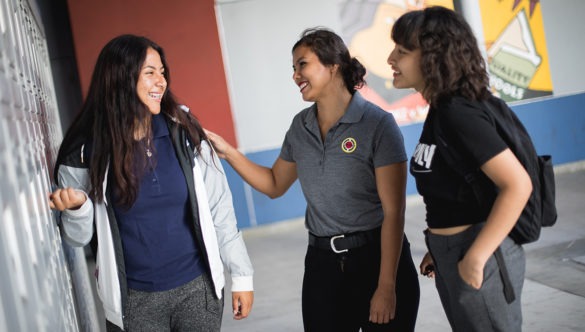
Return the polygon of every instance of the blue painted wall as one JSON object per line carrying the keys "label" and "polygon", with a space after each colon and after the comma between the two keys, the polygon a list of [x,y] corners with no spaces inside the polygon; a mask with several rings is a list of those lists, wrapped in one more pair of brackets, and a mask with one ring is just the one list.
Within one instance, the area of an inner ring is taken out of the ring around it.
{"label": "blue painted wall", "polygon": [[[558,165],[577,161],[585,160],[585,92],[566,96],[545,98],[511,105],[511,107],[524,124],[531,136],[539,154],[552,154],[554,164]],[[249,187],[226,162],[222,161],[232,190],[238,223],[241,229],[304,216],[306,204],[298,180],[284,196],[273,200]],[[401,127],[404,138],[406,151],[410,155],[414,149],[422,129],[422,123],[418,123]],[[248,158],[261,165],[271,166],[278,156],[279,149],[265,151],[248,154]],[[407,195],[416,194],[414,180],[409,174],[407,186]]]}

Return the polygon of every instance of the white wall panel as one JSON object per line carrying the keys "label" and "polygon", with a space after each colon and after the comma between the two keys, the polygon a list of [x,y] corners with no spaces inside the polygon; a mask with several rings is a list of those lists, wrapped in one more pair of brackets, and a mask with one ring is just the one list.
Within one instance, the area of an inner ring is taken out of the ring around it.
{"label": "white wall panel", "polygon": [[338,7],[342,1],[334,0],[216,0],[216,9],[224,56],[233,114],[239,147],[242,151],[251,152],[279,147],[294,115],[304,108],[310,105],[302,100],[299,90],[292,80],[292,56],[291,49],[304,29],[316,26],[325,26],[341,34]]}
{"label": "white wall panel", "polygon": [[583,55],[585,52],[585,43],[583,40],[583,33],[585,30],[585,22],[582,15],[585,14],[585,1],[581,0],[565,0],[561,1],[547,0],[541,0],[543,20],[544,27],[550,66],[551,76],[553,83],[553,93],[556,95],[564,95],[572,93],[585,91],[585,67],[582,63]]}

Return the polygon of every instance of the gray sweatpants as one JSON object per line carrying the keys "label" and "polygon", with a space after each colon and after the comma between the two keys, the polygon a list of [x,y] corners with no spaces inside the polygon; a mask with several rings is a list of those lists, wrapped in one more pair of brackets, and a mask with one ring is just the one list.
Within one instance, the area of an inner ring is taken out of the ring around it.
{"label": "gray sweatpants", "polygon": [[[215,297],[211,280],[204,274],[186,284],[167,291],[155,292],[145,292],[129,289],[126,311],[124,319],[125,331],[159,332],[182,331],[220,331],[223,309],[223,300]],[[121,331],[113,324],[107,321],[107,332]]]}
{"label": "gray sweatpants", "polygon": [[512,303],[508,304],[505,298],[500,270],[494,255],[490,257],[484,268],[484,277],[482,286],[478,291],[463,281],[459,274],[457,264],[463,257],[477,236],[484,224],[475,225],[460,233],[449,236],[436,235],[425,231],[427,246],[433,258],[436,272],[435,277],[436,286],[444,309],[453,331],[463,331],[467,332],[476,331],[521,331],[522,324],[521,297],[525,271],[525,257],[523,248],[508,237],[504,241],[500,246],[516,298]]}

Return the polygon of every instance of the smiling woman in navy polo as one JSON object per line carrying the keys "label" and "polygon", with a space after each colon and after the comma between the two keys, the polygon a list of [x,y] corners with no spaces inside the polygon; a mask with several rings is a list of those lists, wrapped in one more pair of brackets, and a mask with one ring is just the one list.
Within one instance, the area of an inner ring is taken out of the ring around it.
{"label": "smiling woman in navy polo", "polygon": [[253,302],[252,267],[240,232],[237,227],[231,194],[220,161],[212,151],[201,125],[189,112],[181,109],[169,89],[169,70],[162,48],[146,38],[130,35],[122,35],[111,40],[102,50],[97,61],[87,98],[80,113],[65,135],[55,168],[56,178],[59,188],[51,194],[50,207],[61,211],[64,238],[73,245],[84,246],[90,241],[95,230],[97,238],[96,277],[98,294],[103,304],[107,331],[220,331],[223,311],[224,265],[228,267],[232,280],[231,304],[235,320],[248,317]]}
{"label": "smiling woman in navy polo", "polygon": [[195,236],[192,227],[193,221],[189,211],[188,192],[186,182],[174,150],[165,119],[165,115],[159,114],[152,116],[153,145],[154,149],[146,160],[137,198],[133,206],[127,209],[116,204],[119,199],[113,194],[114,209],[124,247],[128,288],[151,292],[168,290],[184,284],[201,275],[205,268],[197,248]]}

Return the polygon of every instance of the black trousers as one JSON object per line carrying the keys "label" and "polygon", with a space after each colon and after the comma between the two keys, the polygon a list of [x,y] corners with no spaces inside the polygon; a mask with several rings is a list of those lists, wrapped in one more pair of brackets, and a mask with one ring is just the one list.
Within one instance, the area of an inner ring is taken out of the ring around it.
{"label": "black trousers", "polygon": [[396,315],[394,320],[387,324],[374,324],[369,322],[370,301],[377,287],[380,267],[380,244],[378,240],[360,248],[352,249],[345,253],[337,254],[328,250],[320,249],[309,246],[305,259],[305,269],[302,294],[302,307],[304,330],[310,332],[357,332],[361,328],[363,332],[384,331],[414,331],[418,310],[420,294],[417,271],[412,259],[408,240],[404,236],[402,251],[398,268],[396,290],[397,300]]}

